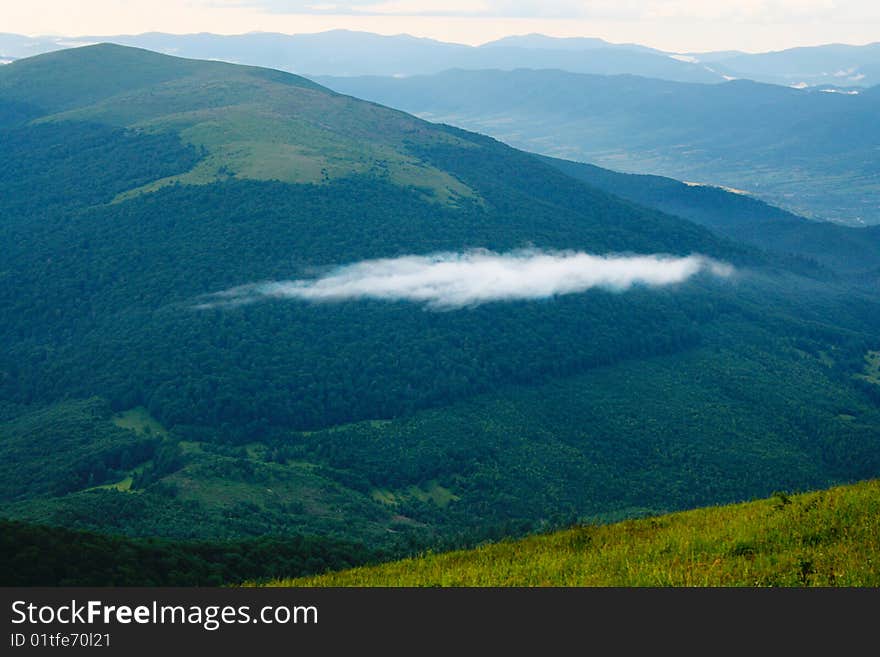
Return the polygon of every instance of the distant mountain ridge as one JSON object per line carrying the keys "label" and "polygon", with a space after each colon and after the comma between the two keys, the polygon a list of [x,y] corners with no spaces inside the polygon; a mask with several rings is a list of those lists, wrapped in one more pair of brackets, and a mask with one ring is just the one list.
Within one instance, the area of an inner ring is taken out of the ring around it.
{"label": "distant mountain ridge", "polygon": [[54,50],[102,42],[112,42],[191,58],[214,59],[281,69],[301,74],[344,76],[375,75],[412,75],[436,73],[451,68],[478,69],[554,68],[571,72],[601,74],[630,74],[676,81],[713,83],[740,77],[773,84],[818,86],[827,85],[866,87],[880,84],[880,43],[861,46],[835,45],[796,48],[770,53],[748,53],[733,51],[698,53],[667,52],[637,44],[617,44],[593,37],[558,38],[539,34],[508,36],[476,47],[401,34],[389,36],[340,29],[312,34],[253,33],[236,35],[147,33],[135,35],[63,37],[31,37],[0,33],[0,56],[22,58]]}
{"label": "distant mountain ridge", "polygon": [[109,42],[192,58],[215,59],[274,68],[308,75],[409,75],[440,71],[451,67],[512,69],[521,67],[558,68],[598,74],[630,73],[667,79],[712,83],[722,81],[723,77],[697,64],[675,60],[660,52],[634,45],[617,45],[598,40],[560,42],[548,37],[519,37],[474,47],[403,35],[389,36],[343,30],[335,30],[321,33],[289,35],[268,33],[256,33],[226,36],[209,34],[174,35],[155,33],[95,37],[86,36],[75,39],[40,38],[31,39],[14,35],[0,35],[0,51],[16,57],[24,57],[62,48],[99,42]]}
{"label": "distant mountain ridge", "polygon": [[513,47],[544,50],[586,51],[605,48],[631,50],[656,54],[667,54],[660,50],[637,44],[620,44],[612,43],[600,38],[582,37],[552,37],[536,33],[505,37],[482,44],[479,48]]}
{"label": "distant mountain ridge", "polygon": [[431,76],[342,78],[316,77],[319,82],[336,90],[411,112],[423,117],[486,133],[526,150],[628,172],[659,175],[741,189],[798,214],[857,225],[880,223],[880,169],[878,159],[880,98],[875,87],[854,95],[791,88],[743,80],[710,85],[675,82],[631,76],[595,76],[556,70],[452,70]]}
{"label": "distant mountain ridge", "polygon": [[753,79],[759,81],[790,86],[818,86],[830,84],[845,86],[869,87],[880,84],[880,42],[860,46],[839,44],[795,48],[774,52],[755,54],[740,54],[714,62],[713,66],[720,72],[733,76]]}

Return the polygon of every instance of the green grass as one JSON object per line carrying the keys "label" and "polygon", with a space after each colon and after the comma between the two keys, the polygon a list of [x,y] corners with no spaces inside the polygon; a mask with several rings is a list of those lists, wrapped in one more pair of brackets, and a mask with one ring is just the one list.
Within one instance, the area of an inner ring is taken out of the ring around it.
{"label": "green grass", "polygon": [[114,483],[98,486],[87,490],[114,490],[122,492],[130,492],[133,481],[133,476],[128,476],[120,481]]}
{"label": "green grass", "polygon": [[865,364],[864,373],[856,375],[859,378],[874,384],[880,385],[880,351],[869,351],[865,357]]}
{"label": "green grass", "polygon": [[[85,97],[85,102],[74,107],[64,104],[35,123],[86,121],[128,128],[151,134],[178,133],[184,142],[202,148],[206,157],[189,171],[152,181],[116,195],[116,204],[170,185],[204,185],[234,177],[252,180],[276,180],[288,183],[322,183],[359,174],[375,175],[402,187],[417,187],[427,199],[453,205],[462,198],[477,199],[477,194],[454,176],[423,161],[408,150],[407,142],[461,142],[409,116],[325,90],[303,79],[249,67],[175,59],[149,53],[155,72],[141,83],[120,81]],[[8,91],[18,93],[20,82],[14,77],[5,83]],[[95,53],[78,52],[80,59]],[[136,51],[123,53],[137,59]],[[26,87],[25,93],[37,93]],[[5,89],[0,79],[0,93]]]}
{"label": "green grass", "polygon": [[452,491],[435,481],[431,481],[422,486],[411,485],[402,490],[394,491],[386,489],[375,489],[370,493],[373,500],[389,506],[394,506],[414,500],[425,503],[429,502],[444,510],[451,503],[462,499]]}
{"label": "green grass", "polygon": [[416,486],[412,486],[407,489],[409,494],[423,502],[432,502],[442,508],[446,507],[452,502],[457,501],[461,498],[454,494],[451,490],[440,485],[436,482],[429,482],[424,489]]}
{"label": "green grass", "polygon": [[664,516],[625,521],[617,524],[586,526],[515,541],[506,541],[470,550],[424,556],[373,567],[365,567],[319,576],[273,582],[274,586],[871,586],[880,586],[880,481],[873,481],[791,496],[780,493],[771,498],[729,506],[698,509]]}
{"label": "green grass", "polygon": [[115,426],[133,431],[139,435],[148,435],[150,434],[162,437],[167,436],[167,431],[163,425],[157,420],[143,407],[141,406],[114,415],[111,420]]}

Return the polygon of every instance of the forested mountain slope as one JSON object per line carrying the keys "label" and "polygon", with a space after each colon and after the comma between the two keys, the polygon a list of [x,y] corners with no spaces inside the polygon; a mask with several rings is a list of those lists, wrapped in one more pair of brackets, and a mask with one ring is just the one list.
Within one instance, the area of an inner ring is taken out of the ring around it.
{"label": "forested mountain slope", "polygon": [[880,227],[850,227],[829,222],[809,220],[768,204],[752,196],[709,185],[694,185],[663,177],[621,173],[587,164],[552,158],[543,158],[545,162],[588,184],[645,206],[685,218],[709,228],[717,234],[750,244],[781,257],[790,256],[808,259],[849,279],[877,282],[871,274],[880,266]]}
{"label": "forested mountain slope", "polygon": [[870,89],[853,95],[735,80],[720,84],[689,84],[642,77],[585,75],[557,70],[452,70],[441,73],[403,78],[381,77],[314,78],[335,90],[395,107],[427,118],[490,134],[515,146],[546,155],[585,162],[627,172],[659,175],[745,190],[769,202],[802,215],[856,225],[880,223],[877,199],[880,183],[876,152],[880,137],[875,117],[880,109],[877,94]]}
{"label": "forested mountain slope", "polygon": [[[880,472],[875,361],[880,306],[870,288],[857,290],[828,270],[801,266],[678,217],[619,198],[500,142],[339,94],[280,71],[174,58],[120,46],[98,45],[21,60],[0,68],[0,314],[0,449],[8,482],[0,494],[2,516],[136,536],[223,540],[266,535],[317,534],[376,545],[468,542],[586,517],[623,516],[743,498],[781,487],[816,486],[875,475]],[[316,302],[279,291],[315,290],[326,279],[403,263],[470,263],[487,253],[565,260],[573,253],[639,255],[654,264],[694,255],[697,269],[674,284],[599,285],[540,294],[449,305],[357,294]]]}

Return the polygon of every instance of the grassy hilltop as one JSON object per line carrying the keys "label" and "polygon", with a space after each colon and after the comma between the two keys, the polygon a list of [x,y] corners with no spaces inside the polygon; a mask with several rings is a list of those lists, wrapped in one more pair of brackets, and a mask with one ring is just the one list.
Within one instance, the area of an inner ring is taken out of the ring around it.
{"label": "grassy hilltop", "polygon": [[374,567],[365,567],[320,576],[276,582],[279,586],[866,586],[880,586],[880,481],[873,481],[791,496],[780,493],[768,499],[728,506],[698,509],[670,515],[626,521],[612,525],[584,526],[547,535],[489,545],[473,550],[423,556]]}

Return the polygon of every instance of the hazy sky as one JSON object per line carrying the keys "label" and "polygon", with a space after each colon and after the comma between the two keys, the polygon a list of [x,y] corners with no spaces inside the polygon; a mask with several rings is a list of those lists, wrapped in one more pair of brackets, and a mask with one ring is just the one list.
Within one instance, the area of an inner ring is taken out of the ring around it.
{"label": "hazy sky", "polygon": [[75,0],[0,0],[0,31],[34,35],[106,35],[152,31],[183,33],[202,31],[227,34],[260,31],[299,33],[341,28],[391,34],[404,33],[463,43],[478,44],[507,35],[537,32],[558,36],[594,36],[617,42],[632,41],[676,52],[730,49],[762,51],[833,42],[862,44],[880,40],[880,2],[876,0]]}

